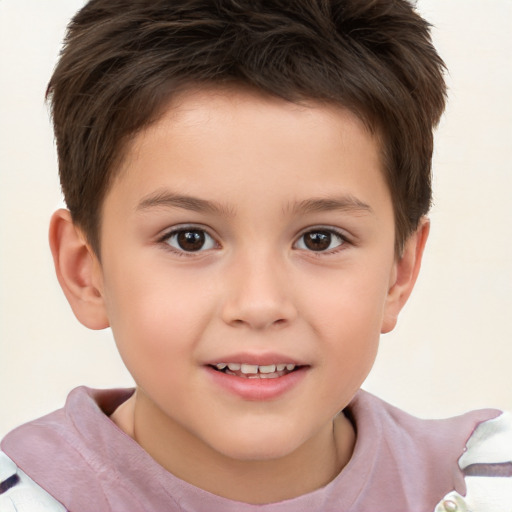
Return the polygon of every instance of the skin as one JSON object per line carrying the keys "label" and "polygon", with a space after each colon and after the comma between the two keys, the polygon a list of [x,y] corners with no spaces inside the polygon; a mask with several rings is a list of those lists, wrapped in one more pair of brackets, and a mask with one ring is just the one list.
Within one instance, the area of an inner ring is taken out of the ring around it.
{"label": "skin", "polygon": [[[332,480],[350,459],[355,441],[354,428],[342,412],[359,388],[375,360],[380,333],[390,331],[415,282],[428,229],[426,220],[409,239],[400,258],[394,254],[395,233],[392,201],[382,173],[378,141],[348,110],[322,105],[299,106],[246,90],[192,90],[173,102],[156,124],[135,136],[103,205],[99,259],[65,210],[58,210],[52,219],[50,237],[58,278],[79,321],[92,328],[111,326],[120,354],[136,382],[136,392],[111,418],[165,468],[186,481],[221,496],[250,503],[281,501],[317,489]],[[301,377],[289,390],[269,399],[245,398],[222,387],[212,377],[211,364],[239,357],[297,362],[303,366]],[[205,236],[205,245],[195,252],[182,249],[176,232],[187,228]],[[324,250],[313,250],[305,243],[320,232],[330,242]]]}

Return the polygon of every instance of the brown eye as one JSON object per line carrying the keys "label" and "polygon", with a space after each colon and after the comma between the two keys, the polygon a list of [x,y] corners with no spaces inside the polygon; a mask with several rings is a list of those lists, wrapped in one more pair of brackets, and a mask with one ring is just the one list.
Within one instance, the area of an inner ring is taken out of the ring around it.
{"label": "brown eye", "polygon": [[320,229],[318,230],[313,230],[305,233],[301,236],[296,245],[297,248],[316,252],[320,252],[334,249],[342,245],[345,241],[341,235],[333,231]]}
{"label": "brown eye", "polygon": [[166,242],[175,249],[182,252],[198,252],[200,251],[214,248],[216,244],[212,237],[203,230],[201,229],[181,229],[173,232],[167,237]]}
{"label": "brown eye", "polygon": [[177,238],[177,242],[181,249],[188,251],[198,251],[203,247],[205,240],[204,232],[196,231],[183,231],[178,233]]}

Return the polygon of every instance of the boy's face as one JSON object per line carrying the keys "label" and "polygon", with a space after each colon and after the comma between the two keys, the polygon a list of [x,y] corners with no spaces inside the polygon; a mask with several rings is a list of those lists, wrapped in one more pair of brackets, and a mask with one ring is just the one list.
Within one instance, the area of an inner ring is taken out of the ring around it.
{"label": "boy's face", "polygon": [[[138,387],[135,421],[139,432],[173,432],[181,441],[237,459],[266,459],[284,456],[330,431],[333,417],[350,401],[373,365],[381,332],[392,328],[386,316],[397,272],[392,201],[381,171],[378,143],[351,113],[326,106],[303,107],[247,92],[210,90],[182,95],[158,122],[134,138],[122,168],[104,202],[101,232],[101,263],[98,267],[99,290],[120,352]],[[232,362],[230,375],[215,366]],[[264,375],[253,375],[255,365],[265,366]],[[281,367],[295,364],[293,372]],[[238,370],[236,364],[251,365]]]}

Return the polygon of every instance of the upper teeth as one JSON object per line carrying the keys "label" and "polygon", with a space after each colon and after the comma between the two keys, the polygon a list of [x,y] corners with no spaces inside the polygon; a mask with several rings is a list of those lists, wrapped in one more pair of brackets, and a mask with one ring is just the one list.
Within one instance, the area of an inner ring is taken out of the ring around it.
{"label": "upper teeth", "polygon": [[283,371],[286,367],[286,370],[291,371],[295,369],[296,364],[287,364],[255,365],[248,364],[242,363],[219,363],[215,365],[217,369],[222,370],[227,367],[232,371],[240,371],[244,374],[254,374],[259,373],[268,374],[273,373],[277,371]]}

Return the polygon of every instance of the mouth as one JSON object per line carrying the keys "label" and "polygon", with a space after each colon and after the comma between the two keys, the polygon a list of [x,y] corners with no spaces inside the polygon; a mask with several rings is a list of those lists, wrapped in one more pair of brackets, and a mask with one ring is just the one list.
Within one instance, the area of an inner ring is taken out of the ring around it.
{"label": "mouth", "polygon": [[292,363],[284,363],[264,365],[256,365],[245,363],[225,363],[221,362],[209,366],[214,369],[214,370],[225,374],[247,379],[275,379],[297,371],[303,367]]}
{"label": "mouth", "polygon": [[211,361],[204,366],[208,371],[213,383],[228,391],[229,395],[234,395],[245,401],[273,401],[285,396],[303,382],[309,373],[311,366],[298,361],[292,362],[285,356],[267,354],[266,356],[250,354],[243,355],[238,356],[230,356],[227,361]]}

